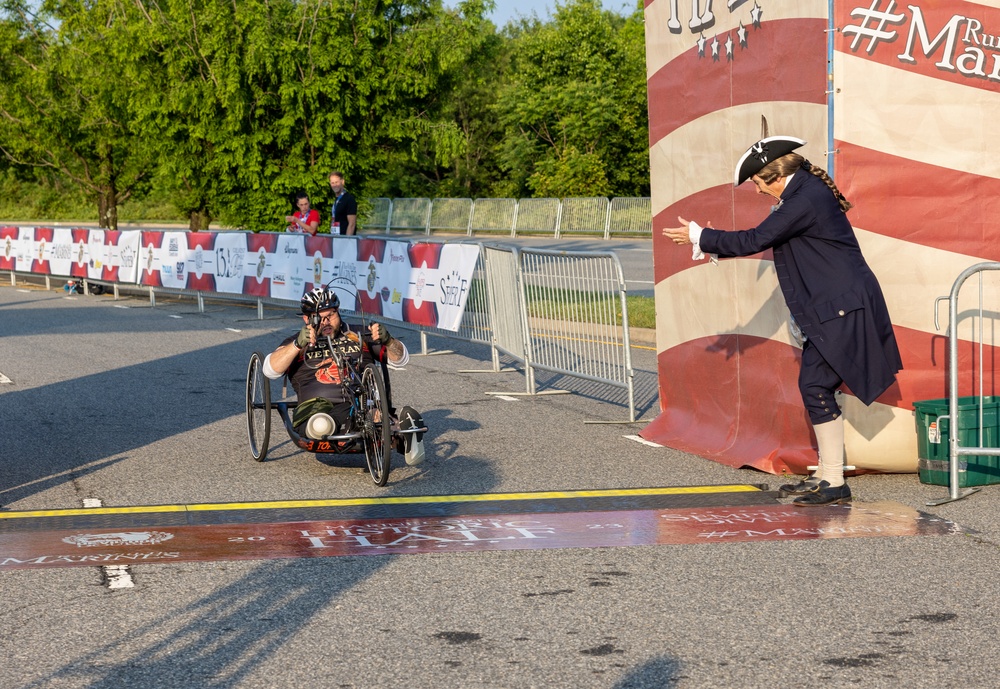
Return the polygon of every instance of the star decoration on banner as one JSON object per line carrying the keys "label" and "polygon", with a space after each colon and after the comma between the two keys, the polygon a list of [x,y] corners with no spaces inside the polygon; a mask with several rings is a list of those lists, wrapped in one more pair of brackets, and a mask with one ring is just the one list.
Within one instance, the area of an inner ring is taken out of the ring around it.
{"label": "star decoration on banner", "polygon": [[[711,38],[710,43],[702,30],[696,42],[698,59],[706,58],[706,44],[710,45],[712,62],[721,61],[720,46],[724,46],[727,61],[735,61],[736,44],[743,50],[749,49],[747,25],[741,20],[738,24],[738,28],[733,32],[728,31],[723,34],[718,34]],[[763,10],[756,0],[750,11],[750,23],[756,30],[762,28],[761,21]],[[730,2],[731,9],[737,9],[743,0],[737,2]],[[697,28],[692,25],[692,34]],[[720,38],[725,34],[725,39]]]}

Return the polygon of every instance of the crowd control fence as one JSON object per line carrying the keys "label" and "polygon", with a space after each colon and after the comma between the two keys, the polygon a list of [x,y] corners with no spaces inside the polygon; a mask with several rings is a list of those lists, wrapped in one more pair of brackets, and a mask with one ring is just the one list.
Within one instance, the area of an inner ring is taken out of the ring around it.
{"label": "crowd control fence", "polygon": [[499,198],[378,198],[368,199],[370,209],[359,219],[363,229],[391,234],[395,232],[432,234],[436,232],[464,233],[468,236],[480,234],[495,234],[513,237],[526,234],[548,234],[557,238],[566,235],[596,235],[607,239],[613,236],[652,236],[652,210],[650,198],[602,197],[535,198],[527,199]]}
{"label": "crowd control fence", "polygon": [[[979,487],[961,487],[969,480],[973,467],[968,466],[970,461],[976,461],[978,470],[985,470],[990,474],[984,482],[997,483],[1000,479],[996,474],[998,465],[996,458],[1000,456],[997,403],[992,393],[995,371],[985,369],[984,362],[993,362],[995,354],[985,351],[987,338],[995,336],[996,310],[986,310],[987,288],[984,284],[984,273],[1000,270],[1000,262],[981,262],[966,269],[955,279],[949,296],[938,297],[935,303],[935,325],[938,329],[938,303],[946,299],[949,305],[948,338],[948,458],[947,462],[949,494],[945,498],[928,501],[927,505],[939,505],[958,500],[979,491]],[[973,309],[960,310],[959,301],[963,285],[974,276],[978,278],[977,306]],[[960,372],[960,337],[964,332],[973,348],[971,359],[974,363],[972,372]],[[974,399],[960,399],[959,394],[960,375],[971,375],[971,386],[976,393]],[[975,429],[971,434],[961,432],[965,428]],[[941,429],[941,418],[937,418],[936,429]],[[967,417],[971,414],[976,415],[971,420]]]}
{"label": "crowd control fence", "polygon": [[[289,236],[285,233],[133,231],[0,227],[0,273],[8,273],[11,286],[16,286],[18,277],[40,279],[52,290],[52,278],[76,279],[88,294],[95,285],[113,291],[116,300],[122,291],[146,295],[154,308],[158,294],[193,298],[204,313],[206,299],[256,304],[257,319],[265,318],[265,306],[298,309],[298,291],[291,288],[292,275],[299,274],[307,289],[321,279],[355,297],[341,301],[347,316],[376,313],[379,321],[419,332],[421,355],[429,355],[428,334],[486,345],[491,349],[492,374],[517,370],[500,366],[501,353],[524,366],[525,388],[525,395],[556,394],[565,390],[543,389],[536,380],[539,370],[626,390],[629,422],[635,422],[634,373],[631,360],[625,280],[619,260],[613,252],[566,252],[526,249],[473,241],[409,240],[398,237]],[[440,257],[477,254],[472,271],[460,276]],[[464,308],[449,321],[457,297],[464,298]],[[299,270],[290,267],[289,261],[301,261]],[[407,273],[398,272],[405,258]]]}

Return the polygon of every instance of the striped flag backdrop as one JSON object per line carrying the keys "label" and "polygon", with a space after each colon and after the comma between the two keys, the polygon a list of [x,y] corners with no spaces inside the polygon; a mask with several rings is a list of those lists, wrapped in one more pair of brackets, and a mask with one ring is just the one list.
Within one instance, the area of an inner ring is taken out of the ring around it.
{"label": "striped flag backdrop", "polygon": [[[1000,1],[912,0],[901,6],[890,0],[715,0],[647,0],[645,8],[661,415],[641,433],[645,438],[735,466],[801,473],[817,460],[813,439],[797,386],[799,351],[788,331],[788,315],[775,276],[770,253],[712,264],[691,261],[690,247],[678,247],[660,237],[661,228],[678,226],[677,215],[722,229],[750,229],[769,212],[770,201],[749,184],[732,188],[735,160],[761,135],[761,115],[767,118],[771,133],[807,139],[802,155],[831,171],[842,191],[857,207],[848,213],[867,259],[882,284],[905,365],[897,383],[868,408],[845,390],[842,402],[847,423],[847,461],[860,469],[899,472],[916,471],[916,434],[911,403],[946,396],[947,305],[940,306],[940,332],[935,327],[935,297],[948,295],[957,274],[975,262],[1000,259],[1000,145],[992,134],[1000,112]],[[960,319],[960,394],[979,394],[979,349],[971,344],[972,316]],[[993,394],[993,332],[988,320],[986,331],[984,394]],[[999,279],[989,273],[982,283],[985,304],[1000,311]],[[832,79],[828,78],[828,28],[834,26]],[[963,313],[979,307],[976,288],[960,304]]]}

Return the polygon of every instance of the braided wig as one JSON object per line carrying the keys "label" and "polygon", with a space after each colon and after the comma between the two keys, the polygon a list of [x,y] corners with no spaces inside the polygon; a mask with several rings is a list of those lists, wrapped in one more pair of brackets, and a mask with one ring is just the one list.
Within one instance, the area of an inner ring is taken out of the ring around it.
{"label": "braided wig", "polygon": [[812,164],[797,153],[789,153],[770,162],[755,175],[769,185],[780,177],[786,177],[801,169],[821,179],[835,196],[844,212],[849,210],[854,206],[844,196],[825,170]]}

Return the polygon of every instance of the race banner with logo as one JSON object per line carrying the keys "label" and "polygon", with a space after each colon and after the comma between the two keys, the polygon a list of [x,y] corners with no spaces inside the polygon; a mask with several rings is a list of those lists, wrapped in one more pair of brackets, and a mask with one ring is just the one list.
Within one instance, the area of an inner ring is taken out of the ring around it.
{"label": "race banner with logo", "polygon": [[336,288],[344,309],[452,331],[459,329],[480,250],[477,244],[447,244],[348,237],[317,236],[277,233],[150,231],[117,231],[88,229],[0,227],[0,269],[81,278],[181,290],[235,294],[297,302],[305,291],[321,284]]}
{"label": "race banner with logo", "polygon": [[117,231],[105,230],[106,256],[101,277],[104,281],[134,284],[138,282],[139,270],[138,258],[141,242],[141,232],[137,230]]}
{"label": "race banner with logo", "polygon": [[0,227],[0,270],[4,270],[11,271],[16,269],[16,245],[20,232],[20,228],[16,227]]}
{"label": "race banner with logo", "polygon": [[[791,135],[809,142],[797,152],[829,171],[855,208],[848,213],[864,253],[885,294],[905,368],[893,387],[867,408],[847,391],[843,396],[848,462],[863,470],[916,471],[917,458],[912,402],[946,396],[946,339],[934,326],[935,297],[946,295],[962,269],[993,256],[1000,231],[1000,162],[989,134],[1000,110],[1000,13],[995,2],[915,0],[900,5],[892,0],[813,2],[778,0],[721,3],[648,0],[645,8],[659,376],[661,415],[641,433],[645,438],[735,466],[751,466],[774,473],[804,473],[806,465],[816,463],[815,443],[797,386],[800,351],[789,330],[788,312],[777,284],[771,253],[720,262],[693,261],[690,247],[677,247],[662,237],[662,229],[679,226],[678,216],[721,229],[749,229],[767,215],[771,201],[748,184],[733,188],[733,169],[741,154],[762,135],[761,116],[766,116],[770,135]],[[972,390],[972,377],[960,381],[963,391]],[[972,359],[971,346],[960,353],[964,362]],[[830,81],[827,68],[829,47],[833,55]]]}

